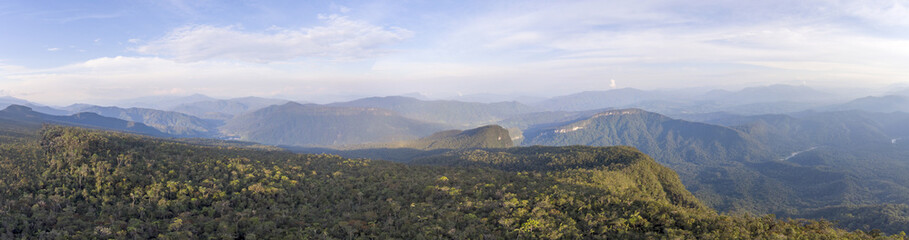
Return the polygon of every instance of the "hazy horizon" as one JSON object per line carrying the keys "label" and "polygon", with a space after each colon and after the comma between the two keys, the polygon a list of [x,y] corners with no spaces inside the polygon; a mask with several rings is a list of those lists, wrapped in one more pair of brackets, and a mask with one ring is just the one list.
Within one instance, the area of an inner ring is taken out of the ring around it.
{"label": "hazy horizon", "polygon": [[659,89],[713,88],[730,90],[776,84],[805,85],[814,88],[857,88],[882,91],[909,83],[909,70],[903,63],[909,62],[909,10],[905,1],[767,1],[757,2],[697,1],[661,1],[479,2],[384,2],[380,1],[237,3],[174,0],[122,2],[117,1],[37,3],[29,0],[0,3],[0,21],[11,23],[0,27],[0,94],[56,106],[78,103],[102,104],[134,97],[201,94],[221,98],[253,96],[325,103],[365,97],[418,93],[437,99],[476,94],[546,97],[616,88]]}

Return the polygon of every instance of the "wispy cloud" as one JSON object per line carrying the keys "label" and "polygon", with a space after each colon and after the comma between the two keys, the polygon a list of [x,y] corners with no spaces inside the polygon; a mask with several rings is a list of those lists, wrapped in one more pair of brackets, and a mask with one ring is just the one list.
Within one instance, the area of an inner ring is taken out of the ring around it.
{"label": "wispy cloud", "polygon": [[51,52],[55,51],[59,51],[61,49],[59,48],[47,48],[47,51],[51,51]]}
{"label": "wispy cloud", "polygon": [[147,45],[139,46],[136,51],[143,54],[171,57],[179,61],[191,62],[212,59],[228,59],[262,63],[276,61],[289,60],[301,57],[323,57],[332,60],[346,60],[368,58],[387,52],[385,47],[411,37],[413,33],[406,29],[395,27],[383,27],[337,15],[320,16],[324,22],[324,26],[296,29],[276,29],[266,32],[247,32],[237,27],[218,27],[206,25],[199,25],[184,27],[174,30],[162,38],[150,41]]}
{"label": "wispy cloud", "polygon": [[232,97],[237,96],[297,96],[291,98],[297,99],[304,98],[308,99],[341,94],[356,94],[364,97],[366,92],[391,94],[398,93],[398,90],[385,86],[395,79],[355,72],[339,73],[339,68],[344,69],[343,63],[318,63],[292,62],[268,64],[251,64],[238,61],[214,61],[180,62],[170,59],[151,57],[105,57],[55,68],[37,69],[11,65],[0,65],[0,89],[8,90],[10,95],[46,104],[67,105],[76,102],[84,102],[100,104],[110,103],[112,100],[159,94],[171,94],[175,88],[188,93],[200,93],[212,96]]}
{"label": "wispy cloud", "polygon": [[107,14],[92,14],[78,15],[67,17],[68,18],[57,19],[58,22],[63,23],[67,23],[76,21],[87,20],[104,19],[117,18],[122,16],[122,14],[120,13],[111,13]]}
{"label": "wispy cloud", "polygon": [[[328,94],[378,95],[417,91],[435,95],[497,91],[524,92],[541,96],[620,87],[647,88],[705,86],[742,87],[749,84],[768,84],[789,82],[852,85],[857,82],[881,85],[909,81],[909,21],[906,1],[882,0],[852,1],[802,0],[731,1],[721,0],[688,1],[668,0],[567,1],[558,3],[532,0],[506,3],[491,2],[464,12],[409,10],[426,14],[421,16],[368,13],[377,9],[351,3],[348,13],[346,6],[332,5],[329,12],[351,16],[329,15],[306,27],[261,29],[269,25],[229,21],[205,21],[205,15],[185,22],[200,23],[153,33],[131,33],[127,36],[102,36],[105,43],[124,39],[131,51],[127,57],[99,57],[59,68],[33,69],[0,64],[0,87],[15,96],[52,103],[104,96],[111,98],[172,93],[201,93],[228,96],[262,95],[317,96]],[[204,2],[173,0],[166,9],[204,15]],[[48,55],[75,54],[77,49],[63,44],[38,45],[35,49],[60,50]],[[136,36],[161,36],[141,40]]]}
{"label": "wispy cloud", "polygon": [[[682,86],[695,81],[700,85],[711,85],[720,82],[782,82],[794,79],[803,79],[831,83],[860,80],[882,84],[908,80],[904,77],[909,71],[895,63],[909,63],[909,29],[899,25],[908,21],[907,2],[890,0],[870,1],[716,1],[574,1],[545,6],[515,4],[502,7],[466,21],[439,45],[457,53],[469,52],[465,58],[484,60],[496,59],[497,63],[515,66],[535,66],[529,71],[567,74],[582,78],[571,80],[581,82],[615,74],[625,79],[638,80],[629,83],[631,87]],[[876,33],[869,33],[868,26],[875,26]]]}

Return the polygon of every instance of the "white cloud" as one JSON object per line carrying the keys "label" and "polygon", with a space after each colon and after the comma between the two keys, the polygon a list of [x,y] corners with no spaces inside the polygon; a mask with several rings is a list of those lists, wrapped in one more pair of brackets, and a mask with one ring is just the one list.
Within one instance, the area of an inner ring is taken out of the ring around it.
{"label": "white cloud", "polygon": [[[422,17],[407,16],[391,19],[372,16],[363,18],[378,21],[401,22],[406,28],[421,32],[417,38],[412,31],[375,22],[366,22],[335,15],[321,17],[320,25],[303,28],[271,28],[260,31],[248,31],[239,26],[196,25],[175,29],[158,39],[128,39],[140,57],[118,57],[100,58],[58,68],[36,69],[0,65],[0,87],[14,96],[47,103],[67,103],[90,100],[101,96],[110,99],[160,94],[183,94],[198,93],[227,97],[280,95],[294,99],[313,99],[333,94],[338,96],[399,94],[405,92],[445,95],[497,91],[524,92],[536,95],[552,95],[619,87],[610,78],[623,80],[621,87],[658,88],[714,86],[733,88],[748,84],[767,84],[784,82],[888,84],[908,80],[909,45],[905,1],[813,1],[797,2],[774,0],[750,2],[734,1],[593,1],[491,4],[487,13],[445,16],[450,20],[418,21]],[[409,38],[407,50],[384,55]],[[375,9],[362,6],[353,6],[357,15]],[[331,12],[344,12],[343,6],[334,6]]]}
{"label": "white cloud", "polygon": [[797,2],[771,0],[753,2],[729,1],[574,1],[542,6],[507,5],[466,21],[439,45],[461,58],[526,68],[521,74],[537,76],[549,76],[574,82],[593,81],[605,75],[624,78],[623,86],[646,88],[720,84],[758,82],[770,83],[806,79],[829,83],[862,81],[877,84],[885,84],[907,80],[908,68],[899,64],[909,62],[909,32],[901,22],[909,22],[906,1],[883,0],[877,1],[813,1]]}
{"label": "white cloud", "polygon": [[385,47],[411,37],[414,33],[403,28],[376,26],[366,22],[351,20],[344,16],[330,15],[320,17],[326,25],[308,28],[275,30],[270,32],[245,32],[237,27],[219,27],[204,25],[189,26],[174,30],[161,39],[151,41],[146,45],[138,47],[137,51],[144,54],[169,56],[179,61],[190,62],[211,59],[225,59],[264,63],[276,61],[290,60],[301,57],[317,57],[332,60],[351,60],[373,57],[388,51]]}
{"label": "white cloud", "polygon": [[909,2],[897,0],[864,0],[866,1],[850,2],[846,5],[847,14],[855,16],[879,25],[892,26],[909,26],[909,6],[908,8]]}
{"label": "white cloud", "polygon": [[47,51],[51,51],[51,52],[55,51],[59,51],[61,49],[59,48],[48,48]]}
{"label": "white cloud", "polygon": [[268,96],[297,96],[291,99],[313,99],[331,95],[356,94],[364,97],[366,92],[380,93],[384,90],[396,90],[386,85],[393,79],[350,70],[344,63],[320,62],[289,62],[264,65],[239,61],[214,61],[180,62],[169,59],[150,57],[105,57],[60,67],[44,69],[32,69],[16,66],[0,64],[0,89],[5,89],[12,96],[46,104],[67,105],[78,102],[107,104],[119,99],[133,98],[139,96],[200,93],[217,97]]}

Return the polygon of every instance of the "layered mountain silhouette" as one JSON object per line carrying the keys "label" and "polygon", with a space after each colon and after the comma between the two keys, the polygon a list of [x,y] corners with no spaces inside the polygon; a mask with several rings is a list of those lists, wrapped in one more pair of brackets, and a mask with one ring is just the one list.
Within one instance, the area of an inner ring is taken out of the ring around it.
{"label": "layered mountain silhouette", "polygon": [[90,106],[82,106],[75,112],[85,112],[96,113],[102,116],[121,119],[127,121],[143,123],[169,135],[184,137],[215,137],[219,134],[217,128],[219,124],[217,121],[207,120],[181,113],[151,109],[139,108],[129,108]]}
{"label": "layered mountain silhouette", "polygon": [[624,145],[634,146],[662,161],[669,163],[681,163],[694,161],[701,163],[708,161],[730,161],[743,162],[760,160],[767,157],[761,155],[761,145],[743,133],[731,128],[720,126],[674,119],[658,114],[637,109],[623,109],[602,112],[589,117],[567,122],[554,126],[532,127],[524,131],[524,145],[538,145],[557,146],[578,145],[601,146]]}
{"label": "layered mountain silhouette", "polygon": [[873,112],[909,112],[909,96],[903,95],[887,95],[885,96],[870,96],[853,100],[846,103],[831,106],[823,109],[832,111],[843,110],[857,110]]}
{"label": "layered mountain silhouette", "polygon": [[168,136],[168,135],[144,124],[140,123],[102,116],[95,113],[79,113],[67,116],[60,116],[50,115],[34,111],[29,107],[18,105],[11,105],[0,112],[0,119],[12,122],[29,125],[52,124],[110,130],[141,134],[153,136]]}
{"label": "layered mountain silhouette", "polygon": [[270,144],[285,145],[316,146],[343,145],[411,140],[426,136],[446,128],[444,125],[424,122],[406,118],[392,111],[376,108],[342,107],[335,107],[291,102],[281,105],[275,105],[249,113],[241,115],[228,121],[223,129],[226,133],[239,139]]}
{"label": "layered mountain silhouette", "polygon": [[287,103],[287,100],[274,99],[254,97],[244,97],[245,98],[222,99],[212,99],[179,104],[171,108],[172,111],[179,112],[202,118],[211,119],[226,120],[238,115],[260,109],[269,106]]}
{"label": "layered mountain silhouette", "polygon": [[660,99],[659,95],[650,92],[632,88],[617,89],[604,91],[589,91],[568,95],[555,97],[535,104],[541,108],[556,111],[578,111],[607,108],[613,108],[622,107],[646,101]]}
{"label": "layered mountain silhouette", "polygon": [[[785,209],[815,208],[828,205],[909,202],[909,198],[880,195],[886,193],[909,193],[906,189],[886,183],[892,181],[909,184],[909,179],[884,175],[897,174],[895,169],[871,174],[869,166],[862,167],[862,156],[902,169],[894,157],[902,155],[901,150],[885,150],[891,148],[891,138],[886,133],[897,132],[899,119],[907,119],[898,114],[865,116],[855,112],[804,113],[798,117],[783,115],[741,116],[737,119],[722,120],[732,127],[672,119],[662,115],[637,109],[623,109],[604,112],[576,120],[526,129],[523,145],[546,145],[559,146],[578,145],[601,146],[626,145],[635,147],[678,172],[686,186],[705,203],[723,211],[766,212],[796,216],[797,213]],[[869,155],[861,154],[860,146],[872,146],[878,153],[891,152],[893,156]],[[888,186],[886,191],[873,190],[875,186]]]}
{"label": "layered mountain silhouette", "polygon": [[[419,99],[407,97],[377,97],[320,105],[254,97],[219,100],[202,95],[161,99],[138,99],[157,109],[73,105],[63,109],[56,109],[13,98],[0,98],[0,104],[16,104],[0,112],[3,133],[11,135],[20,134],[16,126],[34,129],[45,123],[113,130],[157,136],[225,138],[282,146],[306,153],[331,153],[354,158],[365,158],[459,166],[479,166],[509,171],[519,165],[499,163],[538,156],[511,151],[513,146],[562,146],[557,151],[587,152],[575,145],[600,146],[630,146],[652,156],[654,160],[676,171],[689,190],[705,204],[724,212],[771,213],[788,217],[828,217],[849,222],[847,226],[869,230],[857,224],[871,221],[866,211],[894,210],[893,221],[880,224],[892,230],[900,228],[909,202],[909,166],[904,162],[909,153],[909,99],[899,94],[843,100],[837,95],[803,86],[773,85],[743,89],[739,91],[682,92],[621,89],[585,92],[538,101],[531,106],[515,102],[478,103]],[[438,156],[456,161],[426,160]],[[852,216],[831,213],[837,210],[848,211]],[[216,145],[232,147],[254,143]],[[553,164],[556,158],[536,164]],[[194,139],[198,142],[218,141],[209,139]]]}
{"label": "layered mountain silhouette", "polygon": [[512,116],[520,114],[534,112],[535,108],[516,102],[482,103],[474,103],[466,102],[437,100],[433,101],[422,101],[417,99],[406,97],[393,96],[389,97],[380,97],[366,98],[348,102],[328,104],[327,106],[338,107],[353,107],[380,108],[390,110],[398,113],[406,117],[423,121],[440,123],[449,125],[460,128],[466,128],[479,126],[494,123]]}

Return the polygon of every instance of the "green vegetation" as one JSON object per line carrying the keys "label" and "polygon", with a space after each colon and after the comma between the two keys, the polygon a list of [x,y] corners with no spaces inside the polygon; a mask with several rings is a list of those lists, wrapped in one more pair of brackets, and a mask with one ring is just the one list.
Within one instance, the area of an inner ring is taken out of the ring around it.
{"label": "green vegetation", "polygon": [[871,234],[833,229],[828,222],[777,220],[772,217],[724,216],[702,207],[681,188],[675,175],[632,148],[517,148],[486,152],[468,151],[430,158],[434,162],[458,165],[459,161],[483,162],[486,167],[417,166],[362,159],[346,159],[331,155],[303,155],[280,151],[265,151],[242,148],[196,146],[173,141],[65,127],[46,127],[38,134],[26,134],[0,144],[0,238],[152,238],[175,239],[192,238],[245,239],[368,238],[372,239],[471,238],[604,238],[617,239],[690,238],[721,239],[754,238],[839,239],[872,239]]}
{"label": "green vegetation", "polygon": [[905,174],[909,168],[904,156],[909,156],[909,144],[893,140],[898,136],[909,136],[909,129],[905,124],[909,117],[906,113],[828,112],[804,112],[794,116],[780,115],[740,116],[719,114],[720,119],[711,120],[731,127],[675,120],[658,114],[633,109],[609,111],[586,118],[550,125],[544,125],[526,130],[524,145],[554,145],[558,146],[578,144],[594,146],[628,145],[636,147],[677,172],[688,189],[705,204],[721,211],[754,214],[774,213],[778,216],[808,218],[822,217],[842,224],[846,228],[868,230],[877,228],[893,234],[906,229],[893,226],[905,226],[901,219],[909,218],[909,214],[896,211],[878,220],[834,214],[818,214],[816,210],[831,206],[865,206],[849,210],[853,212],[867,210],[873,212],[852,216],[872,216],[878,214],[873,209],[891,206],[905,206],[909,201],[909,177]]}
{"label": "green vegetation", "polygon": [[814,219],[835,219],[837,226],[848,229],[856,229],[868,232],[901,233],[909,229],[909,205],[901,204],[885,204],[881,205],[847,205],[833,206],[816,209],[804,210],[801,216]]}
{"label": "green vegetation", "polygon": [[466,167],[488,167],[515,172],[545,172],[559,181],[600,188],[616,195],[635,195],[639,198],[655,199],[690,208],[703,208],[696,198],[684,188],[675,172],[653,161],[650,157],[631,147],[589,147],[585,146],[551,147],[536,146],[521,148],[474,150],[455,151],[439,155],[415,159],[412,163]]}
{"label": "green vegetation", "polygon": [[513,147],[508,130],[496,125],[490,125],[464,131],[456,130],[443,131],[417,140],[388,143],[363,144],[330,148],[297,147],[287,146],[284,147],[294,152],[316,154],[333,154],[350,158],[364,158],[402,162],[409,162],[416,158],[434,155],[455,149],[502,148]]}
{"label": "green vegetation", "polygon": [[513,143],[508,131],[500,126],[496,125],[490,125],[462,131],[460,130],[450,130],[438,132],[426,137],[411,141],[405,141],[390,143],[369,144],[341,147],[341,149],[368,149],[391,148],[406,148],[420,150],[451,149],[495,148],[503,148],[512,147]]}
{"label": "green vegetation", "polygon": [[779,191],[769,189],[779,189],[779,181],[764,176],[749,167],[753,164],[770,158],[760,144],[745,134],[732,128],[673,119],[665,116],[636,109],[625,109],[601,112],[588,117],[549,126],[536,127],[526,130],[523,145],[567,146],[572,145],[605,146],[625,145],[633,146],[679,173],[687,188],[706,204],[723,212],[768,213],[780,206]]}

